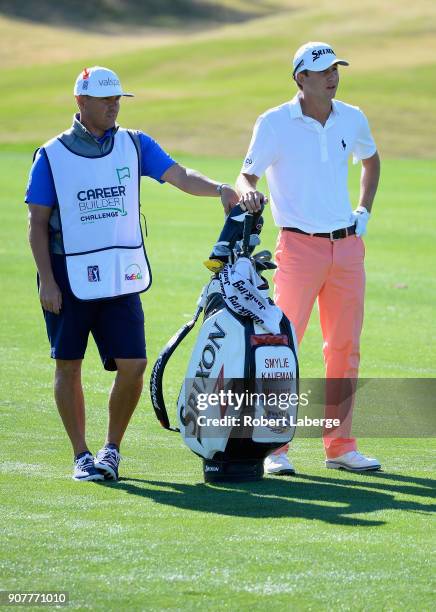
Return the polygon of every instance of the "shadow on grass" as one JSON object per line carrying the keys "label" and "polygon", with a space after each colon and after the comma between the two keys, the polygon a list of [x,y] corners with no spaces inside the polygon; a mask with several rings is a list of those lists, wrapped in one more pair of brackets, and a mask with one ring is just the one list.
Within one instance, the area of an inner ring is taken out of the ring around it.
{"label": "shadow on grass", "polygon": [[[394,510],[427,513],[435,510],[436,506],[412,501],[397,500],[394,495],[401,494],[430,497],[434,492],[436,480],[400,476],[383,473],[374,473],[366,475],[359,475],[358,479],[348,475],[344,478],[336,477],[332,478],[306,474],[285,478],[268,478],[254,483],[192,484],[126,478],[113,485],[114,489],[146,498],[158,503],[183,509],[222,515],[257,518],[303,518],[309,520],[320,520],[327,523],[354,526],[383,526],[387,521],[362,517],[362,515],[385,510]],[[394,481],[394,485],[385,481]]]}

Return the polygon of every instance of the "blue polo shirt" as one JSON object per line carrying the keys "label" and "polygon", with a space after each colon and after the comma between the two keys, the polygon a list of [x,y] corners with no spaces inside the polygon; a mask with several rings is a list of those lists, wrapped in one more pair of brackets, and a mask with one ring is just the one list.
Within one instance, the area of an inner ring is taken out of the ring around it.
{"label": "blue polo shirt", "polygon": [[[24,202],[51,207],[55,206],[57,202],[55,189],[53,180],[46,155],[39,150],[36,155],[30,173]],[[153,138],[142,132],[137,131],[135,134],[139,142],[141,150],[141,175],[150,177],[161,183],[165,182],[160,179],[167,169],[176,163],[160,146]],[[113,136],[113,128],[111,128],[100,138],[95,139],[100,145]]]}

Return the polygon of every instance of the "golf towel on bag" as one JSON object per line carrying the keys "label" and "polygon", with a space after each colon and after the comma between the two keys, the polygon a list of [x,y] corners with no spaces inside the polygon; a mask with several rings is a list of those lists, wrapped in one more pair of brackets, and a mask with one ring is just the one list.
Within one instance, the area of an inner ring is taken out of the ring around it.
{"label": "golf towel on bag", "polygon": [[280,332],[280,322],[283,316],[283,312],[268,299],[268,285],[256,272],[249,258],[241,257],[232,265],[227,264],[219,274],[220,287],[222,295],[226,305],[230,310],[243,317],[247,317],[258,323],[267,331],[274,334]]}

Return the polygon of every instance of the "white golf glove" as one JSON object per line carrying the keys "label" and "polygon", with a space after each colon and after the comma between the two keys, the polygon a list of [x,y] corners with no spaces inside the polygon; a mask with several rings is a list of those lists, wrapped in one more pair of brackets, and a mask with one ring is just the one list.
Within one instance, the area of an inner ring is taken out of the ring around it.
{"label": "white golf glove", "polygon": [[356,236],[361,237],[366,233],[367,229],[367,224],[370,218],[370,214],[366,208],[362,206],[358,206],[352,214],[351,222],[356,224]]}

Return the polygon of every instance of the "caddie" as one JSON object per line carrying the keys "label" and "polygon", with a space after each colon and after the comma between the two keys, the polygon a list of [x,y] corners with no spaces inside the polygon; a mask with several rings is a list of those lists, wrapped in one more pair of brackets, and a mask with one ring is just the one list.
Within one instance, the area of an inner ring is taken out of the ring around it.
{"label": "caddie", "polygon": [[[271,210],[275,223],[280,229],[276,247],[275,302],[295,325],[298,341],[302,340],[315,300],[318,304],[323,341],[326,382],[347,379],[354,385],[358,375],[360,352],[360,338],[363,320],[365,281],[364,259],[365,249],[362,237],[366,231],[380,175],[380,161],[366,116],[359,108],[335,99],[339,81],[339,65],[348,66],[348,62],[338,58],[330,45],[323,42],[308,42],[297,50],[293,59],[293,78],[299,90],[293,99],[263,113],[256,122],[246,158],[237,181],[237,190],[243,199],[243,206],[252,211],[257,211],[264,196],[256,188],[258,180],[265,172],[270,194]],[[338,435],[323,434],[327,467],[357,471],[380,469],[380,462],[358,453],[356,441],[351,435],[351,410]],[[348,191],[348,160],[352,154],[354,163],[362,164],[359,201],[354,213]],[[292,474],[294,469],[283,447],[265,460],[265,472],[273,474]],[[335,416],[332,411],[327,397],[326,416]],[[353,393],[349,401],[352,409]]]}
{"label": "caddie", "polygon": [[[140,176],[147,176],[161,183],[167,182],[192,195],[220,197],[226,213],[238,202],[239,197],[230,186],[210,179],[177,163],[148,135],[140,131],[121,128],[116,124],[121,97],[133,95],[124,92],[118,77],[112,70],[94,65],[80,73],[74,85],[74,93],[79,111],[74,117],[72,127],[43,145],[36,153],[31,170],[25,199],[29,212],[29,240],[38,271],[39,294],[51,348],[51,357],[56,360],[54,391],[57,406],[74,451],[74,480],[118,479],[121,441],[141,394],[146,360],[144,317],[139,294],[151,286],[151,273],[144,245],[140,222]],[[109,421],[105,444],[94,458],[87,444],[85,434],[85,404],[81,379],[82,364],[90,331],[96,342],[104,368],[116,372],[109,399]]]}

